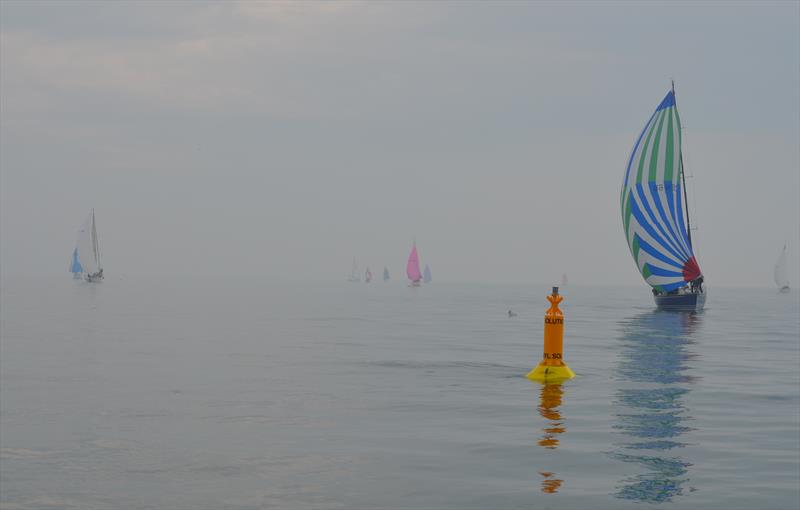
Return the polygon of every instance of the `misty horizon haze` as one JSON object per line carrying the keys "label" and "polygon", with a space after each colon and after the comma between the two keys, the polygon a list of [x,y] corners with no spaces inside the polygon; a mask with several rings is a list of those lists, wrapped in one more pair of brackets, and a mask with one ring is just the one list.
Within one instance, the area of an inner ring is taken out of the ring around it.
{"label": "misty horizon haze", "polygon": [[362,273],[369,264],[378,284],[385,265],[394,281],[405,278],[405,262],[415,237],[422,265],[430,264],[436,282],[555,283],[567,272],[571,285],[645,286],[632,261],[620,224],[619,193],[625,164],[636,137],[675,79],[677,102],[684,128],[684,152],[695,249],[708,286],[769,287],[779,250],[787,243],[792,287],[800,284],[800,3],[720,3],[499,3],[495,4],[212,2],[117,3],[3,1],[0,5],[0,266],[2,277],[44,276],[70,278],[67,269],[77,229],[88,211],[95,208],[106,279],[158,276],[222,276],[345,282],[354,256]]}

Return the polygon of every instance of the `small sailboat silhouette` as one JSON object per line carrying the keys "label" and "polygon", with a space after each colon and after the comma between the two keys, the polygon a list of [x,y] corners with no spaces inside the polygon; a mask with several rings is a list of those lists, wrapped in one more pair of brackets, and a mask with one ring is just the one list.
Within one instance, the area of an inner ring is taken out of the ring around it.
{"label": "small sailboat silhouette", "polygon": [[76,247],[73,252],[73,261],[71,268],[74,278],[77,269],[84,275],[85,279],[90,282],[99,282],[104,278],[102,265],[100,259],[99,245],[94,210],[93,208],[79,230],[77,236]]}
{"label": "small sailboat silhouette", "polygon": [[417,250],[416,243],[414,242],[413,246],[408,258],[406,271],[408,279],[410,280],[410,286],[419,287],[422,276],[419,265],[419,258]]}
{"label": "small sailboat silhouette", "polygon": [[779,256],[774,269],[774,280],[776,285],[781,293],[787,293],[790,291],[787,266],[786,246],[785,244]]}
{"label": "small sailboat silhouette", "polygon": [[350,277],[348,279],[349,282],[358,282],[360,281],[358,273],[358,268],[357,263],[355,257],[353,259]]}

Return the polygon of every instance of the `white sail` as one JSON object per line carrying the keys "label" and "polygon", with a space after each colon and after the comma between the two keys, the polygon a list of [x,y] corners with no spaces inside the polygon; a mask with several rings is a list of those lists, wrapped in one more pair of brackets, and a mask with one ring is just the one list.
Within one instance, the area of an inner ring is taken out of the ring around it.
{"label": "white sail", "polygon": [[351,274],[348,280],[348,281],[352,282],[356,282],[360,281],[357,263],[355,258],[353,258],[352,268],[351,270]]}
{"label": "white sail", "polygon": [[100,270],[99,247],[94,216],[94,211],[92,211],[80,228],[77,235],[77,259],[84,273],[90,275],[95,273]]}
{"label": "white sail", "polygon": [[774,268],[774,279],[775,283],[779,289],[789,288],[787,261],[786,252],[786,246],[784,246]]}

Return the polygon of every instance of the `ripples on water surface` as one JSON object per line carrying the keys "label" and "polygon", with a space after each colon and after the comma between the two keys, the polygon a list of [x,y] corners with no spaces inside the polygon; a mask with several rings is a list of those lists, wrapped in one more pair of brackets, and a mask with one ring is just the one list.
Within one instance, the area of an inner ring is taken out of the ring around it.
{"label": "ripples on water surface", "polygon": [[[659,508],[796,509],[798,505],[800,399],[798,294],[781,295],[771,290],[712,289],[705,312],[695,314],[654,312],[647,288],[566,288],[566,359],[579,376],[561,385],[538,385],[523,377],[540,359],[546,286],[433,285],[413,290],[401,284],[280,285],[254,281],[109,279],[98,286],[64,279],[3,281],[0,356],[0,499],[3,509],[243,509],[270,508],[569,509]],[[509,307],[520,314],[509,320]]]}

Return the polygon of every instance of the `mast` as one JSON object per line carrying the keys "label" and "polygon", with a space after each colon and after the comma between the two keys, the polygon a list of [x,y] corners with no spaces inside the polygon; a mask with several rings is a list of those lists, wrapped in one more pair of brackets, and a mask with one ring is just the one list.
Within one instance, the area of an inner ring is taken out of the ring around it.
{"label": "mast", "polygon": [[[679,153],[680,175],[681,176],[686,216],[687,232],[690,250],[693,249],[692,244],[690,221],[688,200],[688,196],[686,190],[686,182],[682,152],[682,143],[679,149]],[[677,112],[677,103],[675,95],[674,79],[671,83],[672,85],[673,100],[675,103],[675,107]],[[678,126],[681,131],[683,126]]]}
{"label": "mast", "polygon": [[92,233],[91,233],[94,252],[95,258],[99,270],[101,268],[100,259],[99,243],[97,234],[95,218],[95,212],[93,207],[92,212]]}

